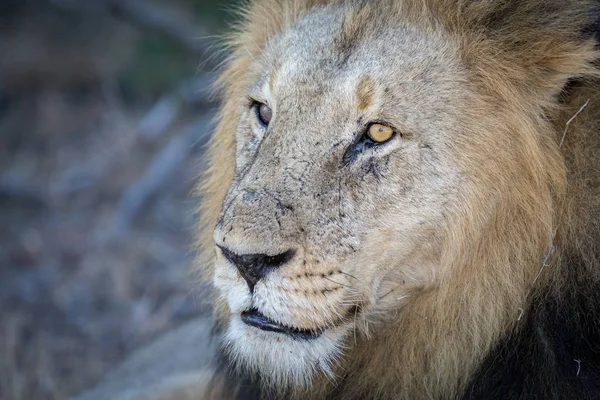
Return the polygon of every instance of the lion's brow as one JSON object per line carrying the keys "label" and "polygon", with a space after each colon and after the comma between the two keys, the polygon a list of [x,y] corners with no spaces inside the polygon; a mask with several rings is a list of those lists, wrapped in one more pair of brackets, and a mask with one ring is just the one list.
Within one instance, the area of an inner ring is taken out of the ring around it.
{"label": "lion's brow", "polygon": [[269,89],[271,93],[274,93],[275,81],[276,83],[277,76],[279,72],[279,65],[273,67],[269,74],[269,80],[268,85],[269,83]]}
{"label": "lion's brow", "polygon": [[374,94],[375,88],[374,82],[370,76],[366,75],[362,75],[359,79],[356,88],[355,93],[355,97],[357,106],[360,111],[364,111],[368,109],[372,103]]}

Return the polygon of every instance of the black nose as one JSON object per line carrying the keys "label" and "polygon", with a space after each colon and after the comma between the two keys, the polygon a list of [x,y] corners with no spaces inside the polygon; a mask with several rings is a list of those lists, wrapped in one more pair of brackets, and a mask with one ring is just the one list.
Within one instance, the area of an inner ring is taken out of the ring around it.
{"label": "black nose", "polygon": [[222,246],[218,246],[227,260],[233,264],[239,271],[241,275],[246,281],[252,294],[255,285],[272,271],[286,263],[293,258],[295,251],[289,250],[280,254],[272,256],[265,254],[237,254]]}

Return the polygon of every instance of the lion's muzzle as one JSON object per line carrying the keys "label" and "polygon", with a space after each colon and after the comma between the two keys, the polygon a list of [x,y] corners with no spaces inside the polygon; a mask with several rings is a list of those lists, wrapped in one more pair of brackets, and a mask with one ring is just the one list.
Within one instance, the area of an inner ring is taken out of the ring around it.
{"label": "lion's muzzle", "polygon": [[251,294],[253,294],[255,285],[272,271],[285,264],[293,258],[295,251],[289,250],[280,254],[271,256],[266,254],[237,254],[223,246],[218,246],[221,250],[224,256],[229,262],[235,266],[248,285]]}

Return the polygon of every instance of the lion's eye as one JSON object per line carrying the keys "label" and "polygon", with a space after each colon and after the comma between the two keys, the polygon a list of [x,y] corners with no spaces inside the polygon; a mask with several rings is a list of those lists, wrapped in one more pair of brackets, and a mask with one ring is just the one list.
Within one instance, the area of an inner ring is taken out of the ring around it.
{"label": "lion's eye", "polygon": [[375,123],[375,124],[370,125],[367,131],[367,137],[371,140],[376,143],[383,143],[391,139],[394,134],[394,130],[391,127]]}
{"label": "lion's eye", "polygon": [[256,103],[256,109],[257,117],[261,123],[265,126],[268,126],[272,118],[272,111],[270,107],[265,104],[261,103]]}

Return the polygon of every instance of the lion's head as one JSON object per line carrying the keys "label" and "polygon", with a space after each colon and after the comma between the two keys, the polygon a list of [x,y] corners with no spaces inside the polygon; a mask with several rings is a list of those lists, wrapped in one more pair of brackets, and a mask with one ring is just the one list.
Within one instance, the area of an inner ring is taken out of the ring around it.
{"label": "lion's head", "polygon": [[583,10],[570,11],[553,1],[564,14],[545,17],[521,44],[515,44],[511,31],[524,32],[542,2],[529,2],[529,8],[505,10],[493,2],[415,1],[267,1],[255,2],[234,45],[234,54],[223,79],[226,97],[219,127],[211,145],[210,167],[205,188],[205,226],[215,226],[208,252],[217,254],[208,270],[216,291],[216,307],[224,325],[224,349],[239,366],[258,373],[264,381],[282,388],[304,388],[350,375],[360,384],[370,369],[396,377],[394,384],[409,392],[424,389],[447,394],[464,384],[464,371],[471,370],[500,335],[514,326],[538,273],[542,255],[552,247],[565,186],[565,169],[551,117],[557,110],[556,96],[569,79],[589,72],[594,53],[592,40],[574,39],[571,34],[588,22]]}
{"label": "lion's head", "polygon": [[253,81],[245,98],[240,99],[241,112],[237,126],[236,172],[214,232],[214,241],[219,249],[214,281],[225,297],[233,317],[226,336],[239,357],[282,378],[306,383],[316,370],[328,371],[355,330],[363,330],[368,317],[382,307],[394,307],[408,301],[409,297],[439,284],[447,272],[439,266],[449,217],[457,214],[468,185],[457,149],[461,134],[461,119],[470,117],[459,109],[473,107],[473,95],[466,86],[467,76],[456,47],[442,34],[423,35],[413,28],[404,26],[390,27],[345,20],[345,7],[322,7],[311,11],[279,36],[274,38],[253,65]]}

